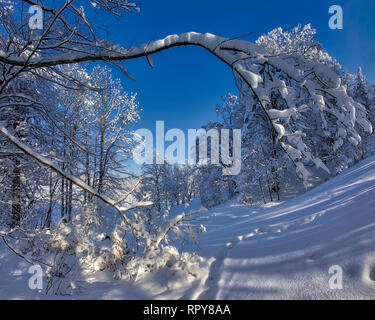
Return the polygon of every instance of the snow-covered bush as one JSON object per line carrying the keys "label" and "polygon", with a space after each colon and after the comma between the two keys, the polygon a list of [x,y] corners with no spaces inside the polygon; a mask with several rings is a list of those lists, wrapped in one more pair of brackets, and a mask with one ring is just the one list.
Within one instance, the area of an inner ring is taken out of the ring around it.
{"label": "snow-covered bush", "polygon": [[[84,290],[84,276],[102,271],[107,271],[113,274],[114,279],[123,279],[129,281],[136,281],[153,271],[163,270],[169,275],[168,279],[183,275],[187,279],[195,276],[204,261],[195,254],[178,251],[176,241],[186,233],[194,237],[194,230],[189,223],[190,216],[201,211],[193,211],[181,214],[171,218],[166,215],[161,219],[154,221],[155,225],[150,230],[142,219],[141,213],[134,212],[133,217],[129,217],[132,227],[123,222],[117,223],[111,217],[110,212],[94,206],[87,206],[69,222],[61,220],[53,230],[42,230],[26,233],[20,233],[13,244],[28,261],[43,264],[47,279],[46,294],[66,295],[79,294]],[[178,237],[171,237],[174,232]]]}
{"label": "snow-covered bush", "polygon": [[79,264],[84,272],[95,272],[110,268],[111,264],[113,260],[112,257],[111,242],[108,233],[111,230],[107,223],[105,223],[102,217],[93,216],[93,214],[83,213],[76,216],[71,223],[60,222],[57,227],[53,230],[52,247],[56,252],[64,253],[66,255],[73,255],[76,257]]}
{"label": "snow-covered bush", "polygon": [[188,279],[191,277],[196,277],[199,275],[200,269],[204,267],[205,260],[201,257],[194,253],[185,252],[181,253],[173,246],[162,246],[160,248],[148,251],[144,257],[133,257],[126,266],[127,267],[116,271],[116,278],[119,278],[132,281],[136,281],[149,273],[164,270],[166,271],[167,282],[170,286],[175,285],[176,281],[180,285],[180,279]]}

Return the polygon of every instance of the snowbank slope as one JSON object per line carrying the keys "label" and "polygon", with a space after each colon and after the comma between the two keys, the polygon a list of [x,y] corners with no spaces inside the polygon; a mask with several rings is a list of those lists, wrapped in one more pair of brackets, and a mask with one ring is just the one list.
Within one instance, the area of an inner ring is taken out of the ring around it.
{"label": "snowbank slope", "polygon": [[[272,207],[242,207],[232,203],[210,210],[211,217],[207,220],[207,232],[200,237],[202,247],[199,253],[207,257],[213,256],[208,279],[193,298],[204,299],[375,299],[375,157],[371,157],[340,175],[296,198]],[[329,280],[332,275],[328,271],[332,265],[339,265],[343,271],[343,290],[332,290],[329,286]]]}

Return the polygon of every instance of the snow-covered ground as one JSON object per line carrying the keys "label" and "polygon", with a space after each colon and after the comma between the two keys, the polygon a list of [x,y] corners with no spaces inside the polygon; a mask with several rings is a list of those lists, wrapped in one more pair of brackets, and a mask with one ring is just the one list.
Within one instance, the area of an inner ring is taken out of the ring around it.
{"label": "snow-covered ground", "polygon": [[[129,284],[123,281],[115,281],[105,272],[87,276],[82,284],[82,294],[74,298],[111,299],[321,299],[375,299],[375,155],[325,183],[291,200],[278,204],[258,206],[244,206],[233,201],[211,209],[204,213],[204,221],[199,222],[206,226],[207,231],[199,235],[200,245],[196,252],[205,258],[198,278],[187,277],[186,274],[164,270],[153,273],[133,284]],[[0,298],[6,299],[27,298],[47,298],[42,294],[28,289],[28,264],[0,245]],[[343,289],[330,289],[329,280],[333,275],[328,272],[332,265],[340,266],[343,271]],[[190,209],[196,209],[200,206],[199,201],[195,200]]]}

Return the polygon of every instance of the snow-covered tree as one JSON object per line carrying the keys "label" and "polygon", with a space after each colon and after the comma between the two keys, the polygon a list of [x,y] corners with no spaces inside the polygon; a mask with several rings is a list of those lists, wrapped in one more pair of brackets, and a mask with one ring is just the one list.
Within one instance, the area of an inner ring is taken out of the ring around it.
{"label": "snow-covered tree", "polygon": [[[358,66],[357,74],[354,82],[351,89],[351,95],[355,101],[357,101],[363,105],[366,109],[367,115],[369,120],[374,127],[375,125],[375,118],[374,114],[375,108],[374,101],[371,101],[371,90],[368,84],[367,80],[363,74],[362,68]],[[371,144],[370,140],[373,140],[373,135],[369,134],[365,132],[361,131],[361,134],[364,138],[360,146],[362,153],[363,158],[367,153],[370,145],[371,149]]]}
{"label": "snow-covered tree", "polygon": [[195,167],[188,165],[171,165],[166,160],[164,164],[144,164],[142,167],[142,183],[140,189],[140,193],[144,195],[149,194],[149,199],[153,202],[153,206],[148,209],[155,210],[157,215],[166,210],[169,211],[174,206],[187,203],[197,194],[197,170]]}
{"label": "snow-covered tree", "polygon": [[89,156],[88,168],[90,164],[94,164],[93,172],[90,174],[91,178],[89,185],[95,187],[98,193],[107,193],[116,188],[119,184],[120,177],[126,175],[126,162],[129,158],[132,150],[132,132],[127,128],[139,119],[139,109],[137,99],[137,94],[128,94],[123,88],[119,79],[114,79],[109,68],[103,67],[96,67],[92,72],[90,79],[92,87],[99,89],[90,92],[89,105],[86,107],[89,126],[87,133],[93,156]]}
{"label": "snow-covered tree", "polygon": [[366,107],[370,106],[369,88],[368,86],[367,79],[364,77],[363,72],[361,67],[358,67],[358,69],[357,73],[353,90],[353,98],[357,101],[361,103]]}
{"label": "snow-covered tree", "polygon": [[[259,54],[263,61],[256,65],[257,55],[237,59],[250,74],[255,88],[248,84],[240,74],[235,72],[240,93],[239,97],[229,94],[224,99],[223,105],[217,108],[220,125],[229,128],[242,128],[242,169],[237,179],[237,190],[246,203],[252,200],[251,192],[255,184],[259,184],[259,189],[265,203],[267,190],[271,200],[280,199],[281,179],[291,168],[290,164],[295,163],[297,175],[306,182],[309,176],[309,167],[315,165],[334,175],[363,157],[362,142],[372,129],[371,123],[367,119],[368,109],[363,100],[351,98],[352,94],[340,64],[326,52],[314,37],[315,31],[309,24],[304,27],[298,26],[287,32],[278,28],[259,38],[256,43],[271,54],[268,59]],[[357,92],[367,90],[358,88],[364,87],[363,76],[358,76]],[[276,58],[276,63],[271,61]]]}
{"label": "snow-covered tree", "polygon": [[[53,106],[52,101],[46,93],[53,94],[57,93],[56,88],[44,82],[30,74],[24,74],[11,83],[6,89],[2,97],[0,107],[0,122],[7,130],[11,131],[18,140],[33,146],[37,150],[42,153],[48,153],[52,151],[51,146],[53,138],[53,132],[51,132],[51,125],[49,112]],[[1,179],[3,184],[1,196],[3,204],[8,204],[12,207],[2,211],[5,215],[4,219],[8,220],[10,227],[20,226],[22,221],[26,222],[30,217],[29,213],[36,209],[35,206],[40,199],[44,197],[41,187],[48,179],[48,174],[34,161],[26,157],[6,139],[1,136],[0,166],[2,169]]]}
{"label": "snow-covered tree", "polygon": [[318,62],[331,66],[334,70],[339,71],[341,67],[340,63],[327,52],[324,49],[320,43],[315,39],[316,31],[310,24],[304,25],[306,26],[299,25],[289,30],[284,31],[281,27],[272,30],[266,34],[261,36],[256,40],[256,44],[263,46],[269,52],[276,54],[298,54]]}
{"label": "snow-covered tree", "polygon": [[[221,147],[218,153],[220,159],[218,165],[211,162],[213,139],[208,136],[206,141],[197,137],[196,142],[196,148],[198,151],[196,155],[197,159],[197,180],[200,198],[203,205],[208,208],[218,205],[232,198],[235,194],[236,188],[235,179],[230,175],[223,175],[223,169],[227,166],[222,160],[221,154],[222,150]],[[234,132],[230,129],[236,129],[236,120],[233,115],[229,111],[232,107],[231,102],[223,108],[217,105],[217,113],[221,115],[224,123],[216,122],[210,122],[202,127],[207,133],[212,129],[219,133],[218,144],[222,146],[222,140],[221,129],[229,129],[229,141],[228,145],[230,154],[233,150],[233,140],[231,136]],[[199,151],[199,147],[206,144],[207,150],[207,163],[200,163],[198,161],[200,156]],[[229,102],[234,96],[227,96]]]}

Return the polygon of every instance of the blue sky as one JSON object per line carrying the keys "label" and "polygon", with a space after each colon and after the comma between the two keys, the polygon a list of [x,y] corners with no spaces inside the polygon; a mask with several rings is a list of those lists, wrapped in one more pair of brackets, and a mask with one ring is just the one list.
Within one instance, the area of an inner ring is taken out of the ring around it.
{"label": "blue sky", "polygon": [[[137,45],[172,34],[191,31],[208,32],[227,37],[233,37],[252,32],[246,39],[253,42],[261,35],[279,26],[286,30],[300,24],[304,25],[310,22],[317,31],[317,38],[323,45],[326,50],[351,72],[355,72],[361,65],[370,83],[375,84],[375,0],[365,0],[330,1],[322,0],[283,0],[233,0],[229,1],[217,0],[162,0],[137,2],[142,10],[139,14],[133,12],[120,19],[114,19],[101,14],[96,16],[95,21],[100,27],[105,29],[109,39],[124,46]],[[231,70],[216,58],[200,47],[179,47],[153,55],[155,65],[152,70],[145,59],[125,62],[129,72],[137,80],[131,81],[120,73],[116,74],[123,79],[123,83],[127,91],[138,92],[140,105],[143,110],[141,117],[135,128],[146,128],[154,132],[156,120],[165,120],[165,130],[179,128],[187,134],[187,129],[197,129],[207,122],[216,120],[215,107],[227,92],[237,93]],[[341,5],[344,13],[344,30],[331,30],[328,26],[329,15],[328,10],[331,5]],[[128,163],[135,172],[139,169],[133,162]]]}
{"label": "blue sky", "polygon": [[[335,57],[351,72],[355,72],[358,66],[362,66],[365,74],[371,83],[375,83],[375,2],[371,0],[333,1],[312,1],[308,0],[288,1],[278,1],[274,0],[262,1],[238,0],[227,1],[215,0],[182,0],[176,1],[164,0],[162,1],[145,1],[140,3],[141,12],[128,14],[121,20],[108,19],[102,16],[97,17],[96,22],[108,31],[108,38],[125,46],[132,43],[136,45],[171,34],[189,31],[209,32],[228,37],[233,37],[249,32],[253,32],[246,39],[254,41],[262,34],[280,26],[288,30],[297,25],[311,23],[317,30],[317,37],[327,51]],[[229,68],[201,48],[189,47],[179,47],[152,56],[156,66],[151,70],[145,59],[127,62],[128,71],[137,79],[133,81],[123,77],[123,83],[128,91],[138,92],[140,104],[143,110],[142,118],[137,127],[153,129],[157,120],[165,120],[166,130],[174,127],[184,130],[188,128],[198,128],[204,123],[216,119],[215,106],[226,92],[236,92],[232,74]],[[342,5],[344,15],[344,30],[331,30],[328,26],[329,15],[328,8],[334,4]]]}

